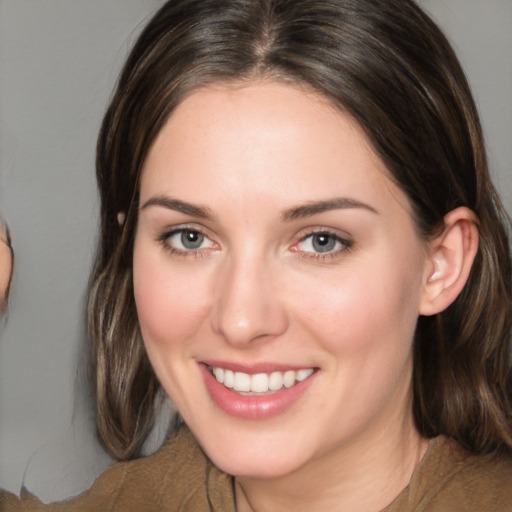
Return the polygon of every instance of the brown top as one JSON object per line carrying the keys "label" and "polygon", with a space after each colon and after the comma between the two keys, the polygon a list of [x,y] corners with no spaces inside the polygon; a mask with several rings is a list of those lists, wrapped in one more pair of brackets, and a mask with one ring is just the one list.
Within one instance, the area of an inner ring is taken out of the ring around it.
{"label": "brown top", "polygon": [[[0,512],[76,511],[93,512],[154,512],[158,511],[181,512],[235,512],[232,477],[218,470],[207,458],[188,429],[184,427],[175,433],[169,442],[154,455],[134,461],[116,464],[102,474],[88,491],[70,500],[46,506],[27,492],[22,492],[21,500],[8,493],[0,494]],[[413,475],[409,485],[383,512],[512,512],[512,460],[473,456],[464,451],[454,442],[441,436],[432,441],[426,454]]]}

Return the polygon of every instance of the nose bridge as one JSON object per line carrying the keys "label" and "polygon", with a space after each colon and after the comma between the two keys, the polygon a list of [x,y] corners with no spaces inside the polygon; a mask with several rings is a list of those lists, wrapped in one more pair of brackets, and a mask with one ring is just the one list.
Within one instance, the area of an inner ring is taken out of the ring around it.
{"label": "nose bridge", "polygon": [[219,276],[216,302],[213,315],[212,324],[213,329],[231,344],[241,347],[246,346],[256,340],[279,335],[286,330],[287,323],[286,312],[276,288],[275,281],[277,269],[268,258],[256,251],[250,249],[232,255],[227,259]]}

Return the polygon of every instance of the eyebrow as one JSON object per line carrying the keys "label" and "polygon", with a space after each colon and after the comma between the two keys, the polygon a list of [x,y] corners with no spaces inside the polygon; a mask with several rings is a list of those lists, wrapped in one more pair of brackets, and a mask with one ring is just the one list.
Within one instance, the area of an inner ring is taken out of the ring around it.
{"label": "eyebrow", "polygon": [[[282,222],[288,222],[309,217],[328,211],[340,209],[363,209],[375,214],[379,214],[378,210],[367,204],[351,198],[345,198],[341,197],[322,201],[310,202],[287,209],[281,214]],[[148,200],[142,205],[141,210],[145,209],[152,206],[158,206],[202,219],[213,220],[214,217],[208,208],[197,205],[173,198],[165,196],[154,196]]]}
{"label": "eyebrow", "polygon": [[184,214],[202,219],[211,220],[213,219],[213,215],[208,208],[193,204],[166,196],[154,196],[145,202],[140,209],[143,210],[152,206],[158,206],[179,212]]}
{"label": "eyebrow", "polygon": [[381,214],[374,208],[367,204],[351,198],[340,197],[322,201],[311,202],[287,209],[282,214],[282,220],[286,222],[305,218],[328,211],[340,209],[362,209],[378,215]]}

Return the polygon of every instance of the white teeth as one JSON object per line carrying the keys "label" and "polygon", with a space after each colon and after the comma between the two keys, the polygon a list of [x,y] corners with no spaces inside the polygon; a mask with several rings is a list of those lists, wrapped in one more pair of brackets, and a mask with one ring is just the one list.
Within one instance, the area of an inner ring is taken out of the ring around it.
{"label": "white teeth", "polygon": [[296,375],[295,371],[286,371],[284,375],[283,382],[285,387],[288,388],[292,387],[295,383],[295,375]]}
{"label": "white teeth", "polygon": [[217,381],[222,384],[223,382],[224,384],[224,371],[222,368],[216,367],[214,370],[214,374]]}
{"label": "white teeth", "polygon": [[268,391],[269,387],[269,378],[267,374],[261,373],[263,374],[258,374],[252,375],[251,380],[251,392],[264,392]]}
{"label": "white teeth", "polygon": [[233,388],[235,379],[234,378],[234,373],[230,370],[225,370],[224,373],[224,380],[223,384],[228,388]]}
{"label": "white teeth", "polygon": [[239,372],[235,372],[235,376],[233,389],[237,391],[244,392],[249,392],[251,389],[251,376],[248,374]]}
{"label": "white teeth", "polygon": [[313,369],[303,369],[296,372],[296,380],[300,382],[312,375],[313,371]]}
{"label": "white teeth", "polygon": [[275,372],[271,373],[269,379],[269,389],[273,391],[277,391],[283,387],[283,376],[281,372]]}
{"label": "white teeth", "polygon": [[284,387],[289,388],[293,387],[298,382],[302,382],[313,374],[314,370],[311,368],[295,371],[291,370],[284,372],[275,371],[269,374],[264,373],[254,374],[249,374],[242,372],[236,372],[218,367],[212,367],[211,370],[217,381],[226,387],[242,393],[265,393],[271,391],[278,391]]}

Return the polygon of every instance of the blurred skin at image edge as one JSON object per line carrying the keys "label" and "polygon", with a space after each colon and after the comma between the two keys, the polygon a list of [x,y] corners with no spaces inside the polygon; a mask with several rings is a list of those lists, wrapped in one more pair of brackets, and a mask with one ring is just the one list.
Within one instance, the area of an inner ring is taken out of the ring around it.
{"label": "blurred skin at image edge", "polygon": [[0,222],[0,311],[6,311],[9,290],[12,274],[13,258],[8,229],[4,224]]}

